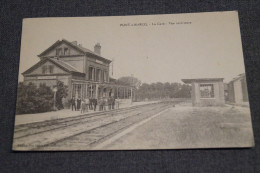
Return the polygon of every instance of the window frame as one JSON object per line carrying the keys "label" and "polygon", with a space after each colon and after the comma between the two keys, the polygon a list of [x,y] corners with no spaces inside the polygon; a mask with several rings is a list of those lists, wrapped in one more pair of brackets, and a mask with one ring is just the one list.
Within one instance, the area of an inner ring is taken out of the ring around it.
{"label": "window frame", "polygon": [[[203,99],[215,99],[216,98],[214,88],[214,84],[212,83],[202,83],[204,84],[199,84],[200,98]],[[202,95],[202,91],[201,88],[204,87],[211,87],[211,89],[208,94],[210,96],[208,97],[204,97],[206,96]]]}

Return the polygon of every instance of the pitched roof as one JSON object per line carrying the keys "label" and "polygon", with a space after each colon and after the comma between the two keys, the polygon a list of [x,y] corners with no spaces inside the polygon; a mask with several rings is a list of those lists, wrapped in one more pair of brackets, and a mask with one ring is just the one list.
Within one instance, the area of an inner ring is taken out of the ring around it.
{"label": "pitched roof", "polygon": [[182,79],[183,82],[187,84],[189,84],[193,82],[209,82],[218,81],[222,81],[225,79],[223,78],[198,78],[196,79]]}
{"label": "pitched roof", "polygon": [[245,73],[241,73],[243,74],[240,74],[236,77],[232,79],[232,80],[228,83],[233,82],[240,79],[245,78]]}
{"label": "pitched roof", "polygon": [[61,60],[53,58],[45,58],[43,59],[24,72],[21,74],[25,74],[30,72],[38,67],[47,61],[50,61],[59,67],[68,72],[74,73],[78,73],[85,74],[78,71],[78,70],[69,64]]}
{"label": "pitched roof", "polygon": [[62,39],[61,41],[59,40],[57,41],[52,45],[40,54],[37,56],[41,57],[50,50],[58,45],[63,42],[69,45],[77,50],[78,50],[83,53],[85,54],[89,54],[94,56],[100,59],[101,60],[107,61],[108,63],[112,62],[112,61],[101,56],[93,51],[90,50],[74,43],[66,40],[67,39]]}
{"label": "pitched roof", "polygon": [[58,64],[67,70],[71,72],[79,72],[76,68],[69,64],[59,59],[51,58],[49,58],[49,60],[57,64]]}

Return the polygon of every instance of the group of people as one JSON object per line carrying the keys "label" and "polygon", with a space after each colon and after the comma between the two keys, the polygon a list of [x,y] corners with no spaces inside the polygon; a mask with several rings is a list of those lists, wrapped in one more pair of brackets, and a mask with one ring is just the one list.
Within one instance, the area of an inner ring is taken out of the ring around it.
{"label": "group of people", "polygon": [[116,102],[114,97],[110,96],[111,97],[100,97],[99,99],[93,98],[89,98],[81,99],[80,97],[76,98],[73,96],[71,100],[71,102],[72,112],[73,110],[77,111],[81,111],[81,113],[84,113],[89,111],[87,110],[92,110],[96,111],[97,106],[99,106],[99,111],[104,111],[108,109],[108,110],[115,109],[115,102]]}

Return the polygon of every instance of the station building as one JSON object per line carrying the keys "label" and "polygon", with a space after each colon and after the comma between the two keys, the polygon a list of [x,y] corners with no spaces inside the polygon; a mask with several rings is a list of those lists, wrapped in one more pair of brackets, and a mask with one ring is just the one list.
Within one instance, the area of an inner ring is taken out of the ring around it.
{"label": "station building", "polygon": [[232,103],[243,104],[248,104],[249,100],[248,99],[248,95],[246,79],[245,73],[239,75],[228,83],[228,101]]}
{"label": "station building", "polygon": [[192,88],[191,95],[192,101],[192,105],[195,106],[221,106],[225,104],[224,87],[223,78],[201,78],[197,79],[182,79],[183,82],[187,84],[191,84]]}
{"label": "station building", "polygon": [[94,52],[88,49],[83,47],[75,41],[71,42],[63,39],[55,42],[55,43],[38,55],[40,61],[24,72],[22,73],[24,77],[24,83],[26,84],[32,82],[38,86],[44,83],[51,88],[55,88],[57,84],[57,81],[62,81],[68,88],[68,92],[69,96],[65,99],[68,101],[73,96],[83,98],[89,97],[96,98],[113,96],[119,99],[132,99],[134,96],[134,87],[121,85],[116,84],[114,79],[109,76],[109,68],[111,60],[105,58],[101,56],[101,46],[98,42],[94,47]]}

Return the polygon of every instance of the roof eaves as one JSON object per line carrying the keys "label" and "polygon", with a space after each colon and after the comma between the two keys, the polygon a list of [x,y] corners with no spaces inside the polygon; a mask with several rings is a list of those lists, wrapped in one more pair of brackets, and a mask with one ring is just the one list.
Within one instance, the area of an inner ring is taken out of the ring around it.
{"label": "roof eaves", "polygon": [[59,44],[61,41],[59,40],[58,39],[55,43],[41,53],[42,54],[40,54],[36,56],[40,57],[51,49],[55,46]]}

